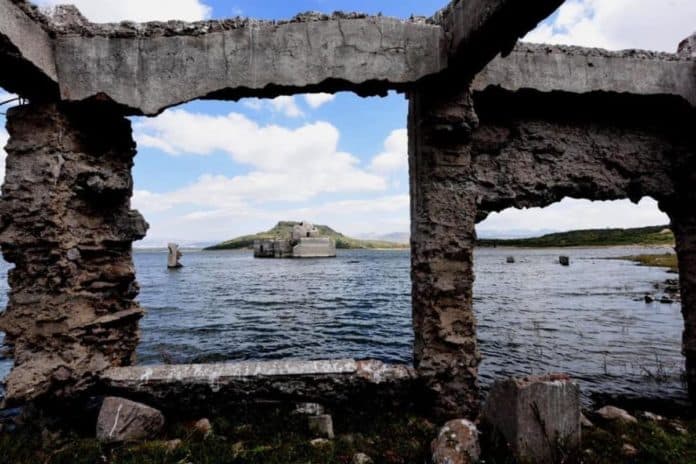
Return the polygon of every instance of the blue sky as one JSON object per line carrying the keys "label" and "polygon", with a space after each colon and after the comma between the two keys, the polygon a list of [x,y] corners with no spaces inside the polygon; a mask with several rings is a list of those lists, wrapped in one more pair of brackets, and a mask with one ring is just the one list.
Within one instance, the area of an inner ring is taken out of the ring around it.
{"label": "blue sky", "polygon": [[[325,95],[283,97],[275,100],[247,99],[237,103],[198,101],[169,110],[155,119],[133,118],[134,131],[139,150],[134,170],[135,192],[133,203],[152,225],[145,244],[158,245],[173,239],[182,243],[214,241],[269,228],[280,219],[309,220],[330,225],[351,235],[375,235],[409,230],[406,131],[407,101],[395,92],[384,98],[360,98],[348,92],[333,96]],[[692,0],[571,0],[527,37],[529,41],[563,43],[610,48],[641,48],[674,51],[679,40],[693,31],[696,3]],[[73,0],[92,21],[222,18],[239,15],[264,19],[285,19],[304,11],[357,11],[406,18],[413,14],[429,16],[446,2],[442,0],[301,0],[297,1],[257,0]],[[504,234],[508,231],[642,225],[668,222],[650,199],[636,206],[626,202],[601,203],[567,200],[544,210],[508,211],[491,217],[478,228],[486,234]],[[40,0],[44,6],[59,2],[55,0]],[[0,147],[7,135],[0,130]]]}

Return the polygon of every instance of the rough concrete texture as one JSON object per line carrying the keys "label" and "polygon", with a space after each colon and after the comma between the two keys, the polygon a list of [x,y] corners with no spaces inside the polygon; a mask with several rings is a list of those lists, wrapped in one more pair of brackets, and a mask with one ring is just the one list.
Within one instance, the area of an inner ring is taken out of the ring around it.
{"label": "rough concrete texture", "polygon": [[475,316],[472,309],[473,265],[473,250],[475,242],[476,199],[461,181],[469,173],[471,160],[466,156],[468,135],[477,122],[469,90],[457,93],[444,88],[411,92],[408,124],[411,201],[412,285],[413,322],[415,332],[414,349],[415,367],[432,394],[434,414],[446,417],[476,417],[478,409],[477,372],[480,357],[477,347]]}
{"label": "rough concrete texture", "polygon": [[131,254],[131,242],[144,236],[147,226],[140,214],[130,209],[132,186],[131,170],[135,150],[129,120],[83,107],[76,109],[54,104],[13,107],[8,114],[9,142],[7,146],[6,172],[0,203],[0,242],[4,258],[15,266],[9,273],[10,294],[7,309],[0,317],[0,329],[6,333],[5,342],[12,347],[16,365],[7,379],[7,399],[10,403],[30,400],[49,394],[71,396],[91,386],[99,372],[109,367],[130,364],[133,360],[138,338],[138,321],[144,312],[134,300],[138,290]]}
{"label": "rough concrete texture", "polygon": [[[667,213],[667,199],[673,199],[678,205],[686,205],[675,180],[675,173],[692,172],[696,146],[693,109],[682,100],[666,97],[658,98],[597,93],[581,95],[529,91],[507,92],[495,87],[474,94],[476,113],[466,92],[457,95],[445,86],[434,85],[410,94],[409,134],[412,205],[412,292],[416,367],[436,398],[436,409],[447,417],[474,417],[477,407],[476,378],[479,356],[476,345],[475,324],[471,303],[473,281],[472,252],[475,240],[474,225],[491,214],[512,207],[545,206],[569,197],[597,200],[632,199],[635,203],[647,195],[656,198]],[[693,180],[679,181],[685,192],[693,188]],[[693,340],[692,327],[684,340]]]}
{"label": "rough concrete texture", "polygon": [[53,50],[53,42],[48,32],[32,17],[28,15],[23,7],[9,0],[0,0],[0,86],[9,91],[19,93],[25,96],[46,98],[57,96],[58,88],[57,83],[58,79]]}
{"label": "rough concrete texture", "polygon": [[165,423],[165,419],[161,412],[148,406],[121,398],[108,397],[104,400],[98,416],[96,434],[98,440],[105,443],[117,443],[137,441],[155,438],[161,433]]}
{"label": "rough concrete texture", "polygon": [[548,376],[498,381],[491,387],[483,413],[483,420],[496,431],[502,435],[517,457],[523,462],[545,463],[552,464],[560,462],[565,454],[579,448],[581,440],[581,427],[580,422],[581,410],[579,386],[564,375],[548,375]]}
{"label": "rough concrete texture", "polygon": [[[117,29],[108,35],[85,36],[81,34],[59,35],[56,41],[56,55],[63,99],[80,100],[96,97],[111,99],[136,113],[155,114],[170,106],[198,98],[235,99],[245,96],[273,97],[284,93],[317,89],[325,91],[353,90],[365,95],[386,93],[388,89],[406,85],[428,75],[439,72],[448,64],[442,47],[443,31],[437,26],[382,17],[349,17],[335,17],[280,23],[246,20],[182,25],[180,34],[159,33],[163,26],[156,23]],[[124,28],[129,33],[118,33]]]}
{"label": "rough concrete texture", "polygon": [[696,32],[689,37],[685,39],[679,44],[677,54],[682,57],[696,59]]}
{"label": "rough concrete texture", "polygon": [[491,86],[497,86],[510,91],[529,89],[545,92],[559,91],[576,93],[603,92],[629,93],[636,95],[676,95],[696,107],[696,62],[691,58],[671,54],[634,50],[615,52],[598,49],[562,46],[540,45],[521,43],[505,58],[499,57],[489,63],[474,81],[473,88],[479,91]]}
{"label": "rough concrete texture", "polygon": [[301,361],[285,360],[279,361],[192,365],[122,367],[110,369],[102,374],[102,384],[106,392],[128,397],[140,398],[163,409],[178,409],[184,404],[192,408],[208,407],[214,404],[227,404],[237,401],[258,400],[317,401],[334,404],[360,400],[407,402],[412,399],[417,386],[414,370],[406,366],[387,365],[377,361],[336,360],[330,361]]}
{"label": "rough concrete texture", "polygon": [[457,71],[459,80],[462,72],[468,77],[473,76],[498,54],[507,55],[517,41],[560,6],[564,0],[537,0],[533,2],[525,2],[514,0],[452,0],[449,5],[435,14],[430,21],[442,26],[446,31],[448,40],[447,49],[450,60],[450,67]]}
{"label": "rough concrete texture", "polygon": [[441,428],[436,439],[431,444],[433,464],[471,464],[479,462],[481,452],[479,441],[479,431],[474,423],[465,419],[457,419],[448,422]]}

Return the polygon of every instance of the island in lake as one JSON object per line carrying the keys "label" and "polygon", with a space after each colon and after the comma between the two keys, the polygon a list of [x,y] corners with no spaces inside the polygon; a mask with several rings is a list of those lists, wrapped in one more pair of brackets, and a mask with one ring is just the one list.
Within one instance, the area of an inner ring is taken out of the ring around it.
{"label": "island in lake", "polygon": [[[215,245],[205,249],[208,250],[228,250],[253,249],[255,242],[264,241],[284,240],[292,236],[293,229],[301,224],[301,222],[295,221],[281,221],[270,230],[251,235],[241,236]],[[402,249],[409,248],[409,243],[398,243],[389,241],[377,240],[363,240],[349,237],[325,225],[314,225],[318,235],[333,240],[337,249]]]}

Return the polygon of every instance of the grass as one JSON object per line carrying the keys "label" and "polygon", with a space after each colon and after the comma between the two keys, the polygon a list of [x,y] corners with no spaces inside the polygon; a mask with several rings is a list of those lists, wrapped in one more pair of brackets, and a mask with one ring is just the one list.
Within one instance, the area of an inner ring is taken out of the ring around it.
{"label": "grass", "polygon": [[[286,239],[290,237],[294,225],[298,224],[298,222],[288,221],[281,221],[271,229],[265,232],[235,238],[207,248],[205,250],[232,250],[252,248],[255,240],[264,239]],[[375,240],[361,240],[348,237],[338,232],[327,226],[321,225],[316,225],[322,236],[329,237],[335,239],[337,249],[401,249],[408,248],[409,244],[404,244],[392,242]]]}
{"label": "grass", "polygon": [[[171,425],[161,439],[144,443],[118,446],[104,446],[92,438],[86,438],[72,433],[48,446],[42,439],[42,433],[36,429],[28,428],[13,434],[0,434],[0,464],[94,464],[98,463],[121,464],[290,464],[296,463],[349,464],[355,454],[361,452],[373,457],[376,463],[397,464],[425,463],[430,453],[429,444],[436,432],[434,425],[424,419],[413,415],[384,413],[376,417],[357,414],[334,414],[334,425],[337,438],[322,446],[313,446],[310,442],[313,437],[307,432],[306,417],[296,416],[282,409],[269,408],[261,411],[237,411],[228,417],[220,417],[212,421],[215,434],[206,438],[193,435],[183,422]],[[167,440],[182,439],[182,445],[173,451],[166,448]]]}
{"label": "grass", "polygon": [[647,255],[635,255],[616,258],[617,259],[632,261],[644,266],[659,267],[669,268],[672,272],[678,272],[678,262],[676,254],[669,254]]}
{"label": "grass", "polygon": [[501,246],[529,248],[589,246],[617,246],[640,245],[650,246],[659,245],[674,245],[674,237],[668,226],[655,226],[651,227],[628,229],[599,229],[581,230],[550,234],[535,238],[495,240],[487,239],[479,240],[477,245],[485,247],[494,247]]}
{"label": "grass", "polygon": [[[102,445],[93,438],[85,438],[72,433],[50,443],[41,438],[49,435],[29,426],[13,434],[0,434],[0,464],[95,464],[99,463],[120,464],[307,464],[349,464],[354,454],[361,452],[371,456],[377,464],[419,464],[429,462],[431,440],[436,436],[437,428],[430,421],[416,415],[389,413],[369,416],[365,414],[334,414],[336,439],[323,446],[312,446],[306,428],[306,419],[279,409],[270,408],[264,411],[241,410],[231,415],[213,420],[214,434],[208,438],[194,435],[184,422],[171,425],[161,439],[138,444],[115,446]],[[599,427],[583,430],[583,444],[579,453],[564,455],[563,463],[609,464],[634,463],[675,464],[696,464],[696,421],[681,423],[688,433],[682,434],[666,421],[660,424],[641,419],[638,424],[604,423],[591,417]],[[506,446],[485,447],[481,462],[489,464],[515,464],[514,460],[504,452]],[[626,457],[621,448],[626,443],[633,445],[639,453],[634,457]],[[167,439],[182,438],[182,445],[174,450],[167,450]]]}

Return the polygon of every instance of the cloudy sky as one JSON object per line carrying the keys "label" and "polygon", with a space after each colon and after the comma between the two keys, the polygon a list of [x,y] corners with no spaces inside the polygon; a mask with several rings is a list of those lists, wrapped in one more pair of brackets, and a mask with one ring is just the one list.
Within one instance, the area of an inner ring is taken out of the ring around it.
{"label": "cloudy sky", "polygon": [[[133,118],[134,130],[139,149],[134,172],[136,190],[133,203],[152,225],[145,243],[153,245],[170,240],[193,242],[214,241],[269,228],[280,219],[307,220],[331,225],[350,235],[376,234],[408,231],[409,218],[406,117],[407,104],[402,95],[363,99],[348,93],[303,95],[268,100],[249,99],[238,102],[195,102],[172,109],[153,119]],[[695,0],[569,0],[559,11],[528,35],[528,41],[596,46],[610,49],[641,48],[674,52],[680,40],[693,32],[696,4]],[[196,20],[240,15],[264,19],[287,18],[301,11],[354,10],[405,18],[411,15],[431,15],[445,0],[293,0],[72,0],[95,23],[127,19],[140,21],[173,19]],[[649,225],[669,222],[648,198],[636,206],[626,202],[594,203],[569,199],[543,210],[509,211],[494,215],[478,227],[481,235],[504,234],[509,231],[567,230],[576,228]],[[0,129],[0,146],[4,146],[8,134]],[[65,1],[40,0],[45,7]]]}

